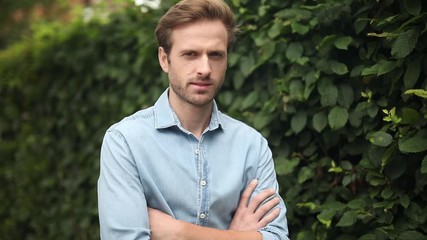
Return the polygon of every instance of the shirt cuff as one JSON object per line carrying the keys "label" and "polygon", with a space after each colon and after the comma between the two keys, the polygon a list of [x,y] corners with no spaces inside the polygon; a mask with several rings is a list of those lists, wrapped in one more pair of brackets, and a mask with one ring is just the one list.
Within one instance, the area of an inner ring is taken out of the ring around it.
{"label": "shirt cuff", "polygon": [[267,226],[258,230],[262,235],[262,239],[265,240],[289,240],[289,238],[282,232],[274,228],[270,227]]}

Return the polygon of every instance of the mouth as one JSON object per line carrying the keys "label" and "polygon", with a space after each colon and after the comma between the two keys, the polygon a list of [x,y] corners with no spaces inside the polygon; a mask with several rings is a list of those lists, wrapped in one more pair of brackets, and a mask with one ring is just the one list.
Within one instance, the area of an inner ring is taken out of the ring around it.
{"label": "mouth", "polygon": [[213,84],[201,82],[193,82],[189,84],[191,85],[191,86],[197,90],[201,91],[205,91],[209,89],[208,88]]}

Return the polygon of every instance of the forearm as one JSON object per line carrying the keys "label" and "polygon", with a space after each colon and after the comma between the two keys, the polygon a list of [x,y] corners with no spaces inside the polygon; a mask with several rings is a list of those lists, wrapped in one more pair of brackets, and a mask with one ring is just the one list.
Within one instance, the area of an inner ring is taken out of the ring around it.
{"label": "forearm", "polygon": [[178,240],[229,240],[227,239],[234,240],[262,240],[262,236],[260,232],[254,231],[244,231],[224,230],[220,230],[212,228],[200,226],[185,222],[181,222],[182,226],[182,230],[179,235]]}

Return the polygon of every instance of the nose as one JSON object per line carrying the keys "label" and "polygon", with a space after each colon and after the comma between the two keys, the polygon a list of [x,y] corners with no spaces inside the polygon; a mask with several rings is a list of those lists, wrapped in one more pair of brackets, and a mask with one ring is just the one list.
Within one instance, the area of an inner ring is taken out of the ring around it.
{"label": "nose", "polygon": [[199,58],[201,59],[198,61],[197,68],[197,73],[198,77],[206,78],[207,77],[211,74],[211,70],[212,71],[210,62],[208,56],[205,56],[205,55]]}

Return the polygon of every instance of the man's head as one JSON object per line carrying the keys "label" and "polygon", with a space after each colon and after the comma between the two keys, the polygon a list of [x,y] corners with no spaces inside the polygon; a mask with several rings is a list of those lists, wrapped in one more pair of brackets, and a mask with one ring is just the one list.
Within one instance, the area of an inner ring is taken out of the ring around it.
{"label": "man's head", "polygon": [[182,0],[171,8],[168,11],[159,21],[155,32],[159,46],[163,48],[168,55],[173,45],[172,33],[174,29],[179,26],[203,20],[220,20],[224,25],[227,31],[228,37],[228,44],[232,43],[235,39],[235,35],[238,30],[232,11],[226,3],[222,0]]}

